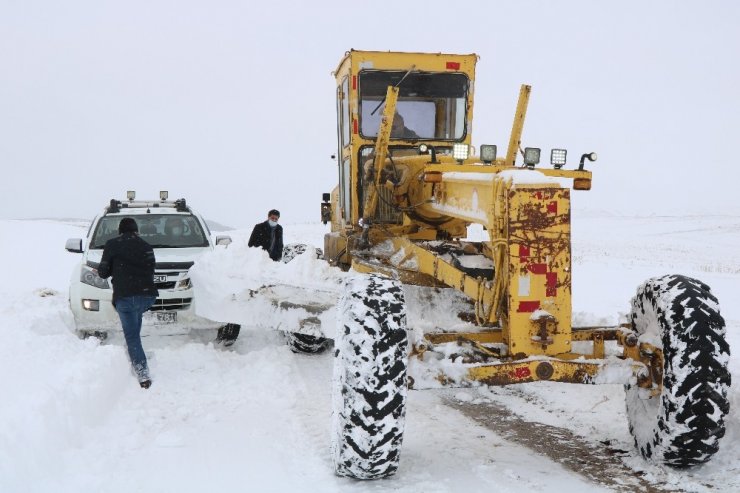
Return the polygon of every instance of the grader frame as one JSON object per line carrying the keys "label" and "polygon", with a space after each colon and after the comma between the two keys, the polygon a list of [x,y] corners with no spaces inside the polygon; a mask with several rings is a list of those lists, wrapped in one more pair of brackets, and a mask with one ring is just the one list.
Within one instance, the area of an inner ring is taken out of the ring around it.
{"label": "grader frame", "polygon": [[[456,342],[476,355],[465,379],[494,386],[543,380],[576,383],[606,383],[598,375],[612,363],[605,359],[605,341],[616,341],[622,348],[623,369],[637,378],[637,384],[657,395],[662,390],[662,350],[639,340],[629,327],[573,327],[571,311],[572,264],[571,260],[570,189],[560,185],[561,179],[571,179],[575,190],[590,190],[592,174],[581,165],[573,170],[516,165],[531,88],[525,84],[521,87],[506,155],[485,162],[479,157],[453,156],[454,145],[470,147],[476,55],[348,51],[336,71],[339,124],[339,185],[322,205],[322,218],[331,220],[332,230],[325,238],[325,255],[332,263],[361,272],[381,272],[409,283],[448,286],[463,292],[474,302],[474,317],[481,330],[472,332],[427,334],[424,341],[414,345],[411,355],[420,358],[437,344]],[[434,109],[434,128],[418,139],[393,136],[393,123],[402,102],[408,107],[419,101]],[[455,265],[428,247],[436,241],[454,242],[491,260],[493,274],[483,276]],[[449,94],[423,94],[423,85],[436,75],[452,73],[467,80],[467,89],[452,102]],[[362,92],[367,73],[377,78],[385,72],[392,74],[381,98],[377,90],[368,97]],[[488,242],[461,243],[471,222],[483,225],[489,235]],[[366,130],[371,108],[384,105],[376,136]],[[587,354],[573,351],[573,342],[590,341],[593,349]],[[444,132],[444,122],[454,120],[455,132]],[[438,379],[447,385],[461,384],[441,374]],[[382,244],[388,255],[378,256],[373,248]],[[397,215],[379,214],[379,208],[391,209]],[[404,89],[408,83],[417,83],[421,90]]]}

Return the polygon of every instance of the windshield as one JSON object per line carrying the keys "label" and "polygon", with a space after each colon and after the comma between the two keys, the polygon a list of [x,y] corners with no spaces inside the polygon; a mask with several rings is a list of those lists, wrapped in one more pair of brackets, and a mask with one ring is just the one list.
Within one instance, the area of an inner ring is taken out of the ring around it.
{"label": "windshield", "polygon": [[[130,216],[137,222],[140,237],[146,241],[154,248],[172,248],[207,247],[209,244],[202,228],[196,217],[191,215],[175,215],[147,214],[143,215]],[[102,249],[108,240],[117,236],[119,223],[125,216],[104,216],[98,223],[90,244],[90,249]]]}
{"label": "windshield", "polygon": [[[399,93],[391,138],[413,140],[418,139],[459,140],[465,137],[466,104],[469,81],[466,75],[458,73],[422,73],[414,72],[408,74],[399,87]],[[359,76],[361,105],[360,110],[361,134],[365,137],[376,137],[383,111],[382,106],[372,113],[385,98],[388,86],[395,86],[408,72],[362,71]]]}

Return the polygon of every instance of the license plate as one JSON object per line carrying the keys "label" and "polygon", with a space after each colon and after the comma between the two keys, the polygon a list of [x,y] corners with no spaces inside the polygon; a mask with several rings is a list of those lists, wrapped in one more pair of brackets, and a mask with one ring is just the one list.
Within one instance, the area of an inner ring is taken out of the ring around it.
{"label": "license plate", "polygon": [[154,282],[157,283],[163,283],[167,281],[167,275],[154,275]]}
{"label": "license plate", "polygon": [[175,323],[177,316],[177,312],[172,311],[170,312],[155,312],[156,318],[157,323]]}

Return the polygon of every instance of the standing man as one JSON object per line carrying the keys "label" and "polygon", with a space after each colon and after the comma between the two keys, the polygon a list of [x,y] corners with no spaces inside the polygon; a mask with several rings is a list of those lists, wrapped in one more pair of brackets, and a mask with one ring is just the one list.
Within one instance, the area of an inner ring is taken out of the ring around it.
{"label": "standing man", "polygon": [[112,275],[113,295],[112,302],[120,318],[131,363],[141,387],[147,390],[151,384],[146,356],[143,349],[140,335],[142,324],[142,315],[154,304],[158,292],[154,284],[155,257],[151,246],[138,236],[138,226],[133,218],[127,217],[120,221],[118,230],[119,236],[111,239],[106,242],[97,274],[104,279]]}
{"label": "standing man", "polygon": [[249,247],[260,247],[267,251],[270,257],[274,261],[278,261],[282,258],[283,244],[283,229],[278,223],[280,213],[277,209],[273,209],[268,212],[268,219],[264,222],[255,225],[250,237],[248,244]]}

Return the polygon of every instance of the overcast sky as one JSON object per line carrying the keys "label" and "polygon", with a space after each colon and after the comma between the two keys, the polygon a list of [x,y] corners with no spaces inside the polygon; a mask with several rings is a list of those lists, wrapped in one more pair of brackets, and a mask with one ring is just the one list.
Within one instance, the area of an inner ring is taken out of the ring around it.
{"label": "overcast sky", "polygon": [[207,218],[235,227],[247,227],[265,218],[267,209],[279,208],[285,223],[318,220],[320,195],[333,189],[336,177],[335,90],[332,72],[347,49],[478,53],[473,143],[507,144],[519,87],[523,82],[533,86],[522,144],[541,148],[547,157],[552,146],[568,148],[571,167],[585,151],[598,151],[592,191],[574,194],[574,207],[663,214],[693,210],[739,213],[740,163],[740,2],[592,1],[377,1],[373,2],[323,1],[77,1],[0,0],[0,218],[57,217],[93,218],[112,197],[121,198],[132,188],[140,198],[156,197],[159,190],[169,190],[172,198],[184,197]]}

